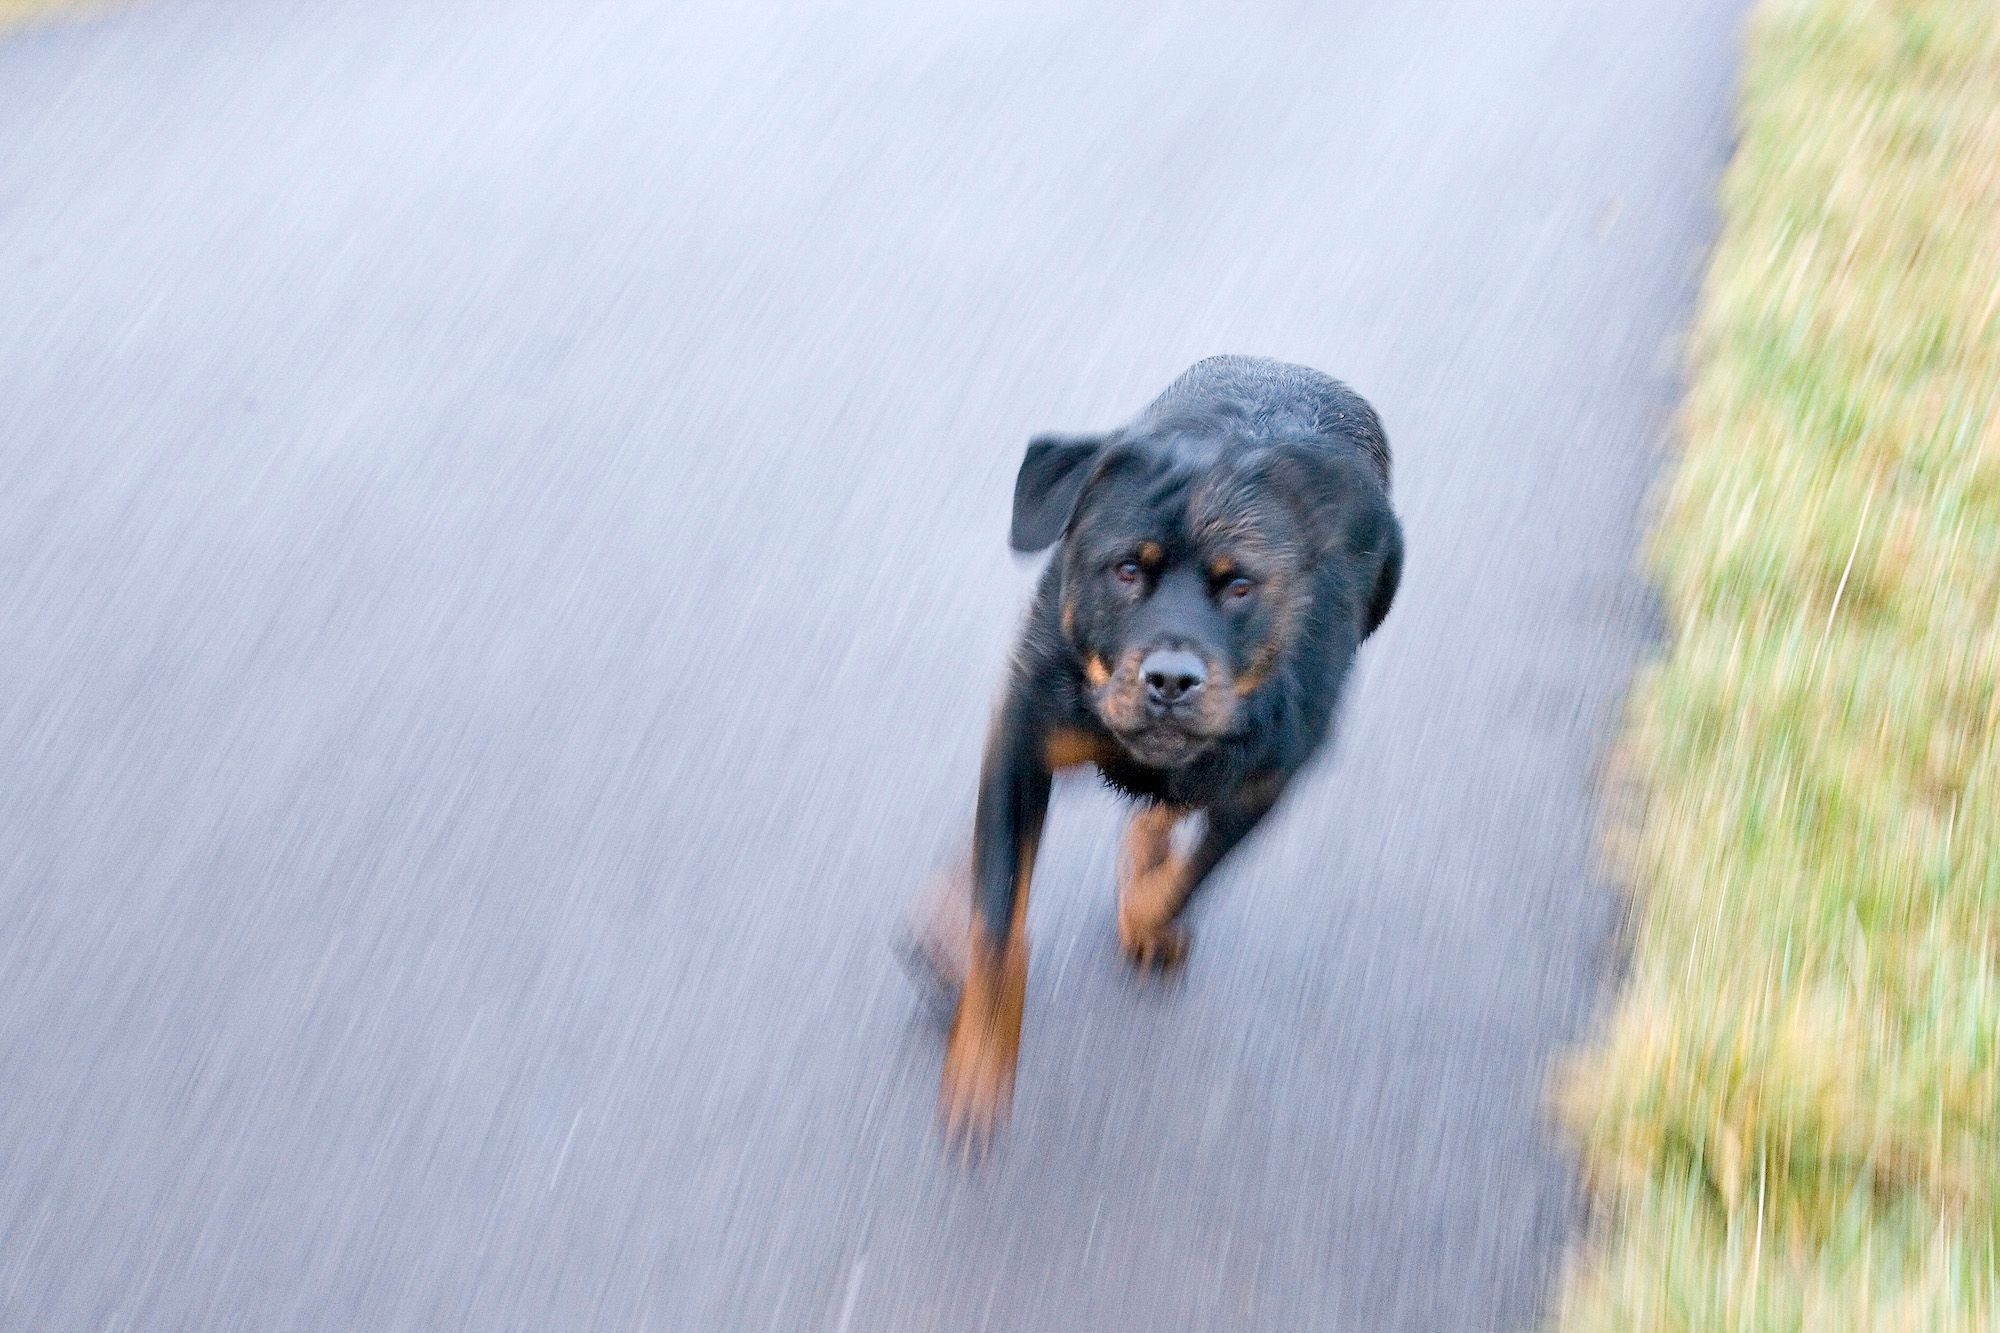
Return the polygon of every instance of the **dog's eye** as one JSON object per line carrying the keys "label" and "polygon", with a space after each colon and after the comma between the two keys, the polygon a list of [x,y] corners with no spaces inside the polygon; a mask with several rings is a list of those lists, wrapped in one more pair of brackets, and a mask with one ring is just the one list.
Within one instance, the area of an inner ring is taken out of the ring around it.
{"label": "dog's eye", "polygon": [[1118,564],[1113,571],[1114,577],[1122,584],[1133,584],[1140,578],[1141,568],[1137,561],[1127,560]]}
{"label": "dog's eye", "polygon": [[1254,585],[1250,579],[1240,576],[1232,579],[1224,585],[1221,591],[1224,598],[1233,601],[1240,601],[1250,596],[1254,589]]}

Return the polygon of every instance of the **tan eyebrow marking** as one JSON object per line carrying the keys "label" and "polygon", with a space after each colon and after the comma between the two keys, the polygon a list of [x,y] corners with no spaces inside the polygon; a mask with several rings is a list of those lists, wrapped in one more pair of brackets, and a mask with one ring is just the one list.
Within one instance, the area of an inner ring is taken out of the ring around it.
{"label": "tan eyebrow marking", "polygon": [[1152,541],[1146,541],[1141,543],[1138,549],[1138,557],[1141,564],[1150,566],[1157,565],[1164,561],[1164,549],[1159,543]]}

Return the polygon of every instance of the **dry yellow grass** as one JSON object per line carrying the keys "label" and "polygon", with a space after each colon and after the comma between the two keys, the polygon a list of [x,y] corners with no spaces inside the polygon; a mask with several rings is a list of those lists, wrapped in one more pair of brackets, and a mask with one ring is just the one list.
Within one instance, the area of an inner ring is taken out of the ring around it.
{"label": "dry yellow grass", "polygon": [[1674,628],[1673,648],[1636,694],[1628,756],[1648,796],[1620,849],[1635,883],[1636,952],[1627,989],[1603,1042],[1570,1070],[1562,1096],[1606,1208],[1607,1236],[1577,1261],[1556,1321],[1567,1330],[2000,1330],[2000,604],[2000,4],[1993,0],[1766,0],[1751,26],[1741,108],[1742,138],[1724,188],[1724,228],[1703,295],[1684,441],[1654,549]]}
{"label": "dry yellow grass", "polygon": [[0,0],[0,37],[4,37],[10,30],[25,26],[33,21],[86,16],[102,10],[115,0]]}

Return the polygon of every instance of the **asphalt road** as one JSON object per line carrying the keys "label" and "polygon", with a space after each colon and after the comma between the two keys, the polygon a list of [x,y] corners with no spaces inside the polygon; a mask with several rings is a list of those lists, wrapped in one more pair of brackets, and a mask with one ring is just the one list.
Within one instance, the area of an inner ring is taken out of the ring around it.
{"label": "asphalt road", "polygon": [[[1572,1165],[1542,1110],[1550,1063],[1603,1010],[1619,906],[1592,853],[1603,760],[1623,689],[1655,630],[1634,547],[1676,396],[1676,362],[1726,144],[1738,1],[976,7],[399,0],[244,5],[164,0],[0,43],[0,1326],[10,1330],[1489,1330],[1531,1322],[1581,1216]],[[1003,547],[1011,475],[1029,434],[1119,421],[1197,357],[1269,353],[1341,374],[1387,419],[1411,556],[1401,600],[1357,676],[1339,749],[1215,888],[1181,979],[1142,986],[1116,956],[1110,913],[1116,806],[1088,783],[1060,792],[1039,880],[1027,1043],[1012,1134],[983,1170],[954,1169],[932,1131],[940,1045],[886,947],[901,906],[963,834],[986,709],[1031,572]]]}

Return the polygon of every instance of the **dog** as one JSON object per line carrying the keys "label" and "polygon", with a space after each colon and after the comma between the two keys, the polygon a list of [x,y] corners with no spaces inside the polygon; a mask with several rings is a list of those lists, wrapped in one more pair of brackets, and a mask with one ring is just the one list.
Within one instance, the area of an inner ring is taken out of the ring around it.
{"label": "dog", "polygon": [[[1399,587],[1403,562],[1402,530],[1390,503],[1391,453],[1377,413],[1343,383],[1310,368],[1259,358],[1219,355],[1192,366],[1129,424],[1099,435],[1042,436],[1031,440],[1016,478],[1009,545],[1022,554],[1056,546],[1037,587],[984,748],[966,887],[905,936],[905,951],[936,992],[954,994],[939,1108],[948,1140],[984,1148],[1010,1109],[1022,1027],[1029,948],[1024,922],[1034,862],[1055,773],[1088,764],[1135,804],[1118,873],[1116,927],[1123,953],[1139,968],[1167,969],[1185,957],[1190,937],[1179,918],[1227,856],[1258,826],[1330,735],[1344,683],[1361,644],[1382,624]],[[1190,852],[1176,854],[1170,837],[1179,820],[1198,814],[1203,827]]]}

